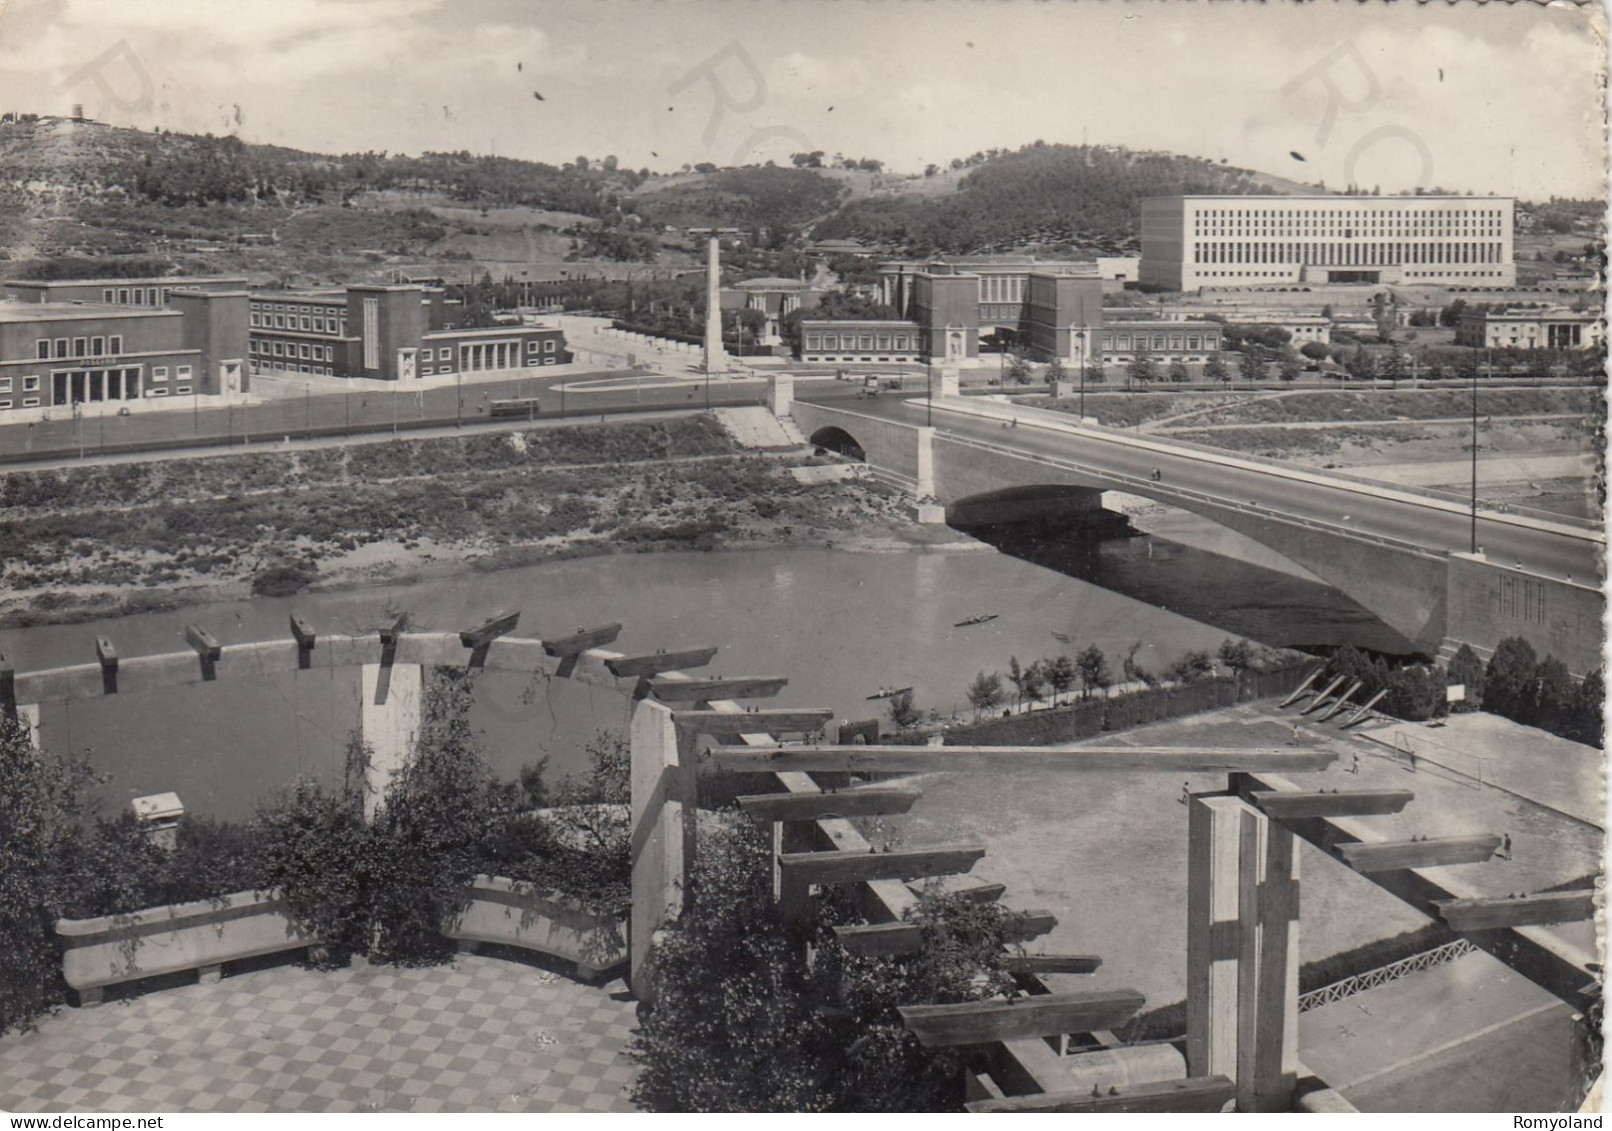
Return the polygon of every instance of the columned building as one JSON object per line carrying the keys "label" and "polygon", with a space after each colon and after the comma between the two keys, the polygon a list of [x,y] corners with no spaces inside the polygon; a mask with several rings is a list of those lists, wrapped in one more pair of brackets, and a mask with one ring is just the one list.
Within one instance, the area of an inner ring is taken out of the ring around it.
{"label": "columned building", "polygon": [[1505,287],[1515,285],[1512,198],[1448,196],[1236,196],[1149,197],[1141,204],[1142,285],[1189,292],[1205,287],[1303,283],[1427,284]]}

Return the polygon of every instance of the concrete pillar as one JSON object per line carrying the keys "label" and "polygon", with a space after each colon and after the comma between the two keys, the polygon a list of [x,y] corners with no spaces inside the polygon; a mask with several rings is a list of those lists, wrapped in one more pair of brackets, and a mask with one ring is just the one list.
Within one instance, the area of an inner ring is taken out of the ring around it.
{"label": "concrete pillar", "polygon": [[1238,990],[1237,1109],[1242,1112],[1290,1111],[1298,1073],[1297,1041],[1299,893],[1298,861],[1292,832],[1250,807],[1241,814],[1240,845],[1239,917],[1241,922]]}
{"label": "concrete pillar", "polygon": [[641,1003],[652,998],[649,958],[656,930],[680,912],[696,855],[697,787],[693,737],[679,732],[668,706],[644,699],[636,706],[630,727],[632,851],[632,903],[629,927],[630,986]]}
{"label": "concrete pillar", "polygon": [[769,407],[773,415],[778,418],[789,417],[792,413],[793,389],[793,377],[788,374],[776,374],[769,377]]}
{"label": "concrete pillar", "polygon": [[934,497],[935,491],[933,445],[935,430],[932,426],[917,428],[916,467],[916,482],[915,492],[919,501]]}
{"label": "concrete pillar", "polygon": [[960,395],[960,377],[959,370],[954,367],[943,367],[940,372],[940,379],[938,395],[942,397]]}
{"label": "concrete pillar", "polygon": [[422,704],[423,667],[416,664],[364,664],[361,675],[361,706],[359,735],[369,748],[369,761],[366,768],[364,805],[366,819],[372,818],[390,783],[414,749],[420,725]]}
{"label": "concrete pillar", "polygon": [[1241,816],[1248,806],[1233,796],[1192,797],[1189,803],[1189,866],[1187,965],[1187,1070],[1189,1076],[1224,1075],[1235,1079],[1237,1063],[1237,995],[1240,948],[1237,943],[1239,908],[1239,863]]}

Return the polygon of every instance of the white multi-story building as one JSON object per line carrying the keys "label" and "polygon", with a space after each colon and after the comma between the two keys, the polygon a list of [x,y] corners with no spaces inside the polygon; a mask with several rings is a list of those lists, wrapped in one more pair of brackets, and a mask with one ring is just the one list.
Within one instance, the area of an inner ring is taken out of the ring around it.
{"label": "white multi-story building", "polygon": [[1449,196],[1236,196],[1151,197],[1141,203],[1142,284],[1185,292],[1217,286],[1306,283],[1439,284],[1503,287],[1516,284],[1513,254],[1514,200],[1510,198]]}

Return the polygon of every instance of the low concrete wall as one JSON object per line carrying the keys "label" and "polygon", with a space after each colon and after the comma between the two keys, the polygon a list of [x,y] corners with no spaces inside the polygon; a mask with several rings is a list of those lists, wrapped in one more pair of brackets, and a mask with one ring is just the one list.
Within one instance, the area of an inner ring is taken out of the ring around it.
{"label": "low concrete wall", "polygon": [[1602,666],[1603,619],[1605,615],[1605,598],[1601,590],[1579,582],[1548,577],[1470,554],[1453,554],[1447,561],[1448,606],[1446,636],[1441,653],[1449,656],[1464,642],[1486,659],[1502,639],[1514,636],[1526,639],[1542,659],[1547,653],[1562,661],[1576,678]]}
{"label": "low concrete wall", "polygon": [[861,414],[848,410],[795,400],[792,407],[792,416],[800,431],[808,440],[821,429],[831,427],[838,428],[850,435],[863,450],[869,464],[876,468],[915,482],[920,476],[919,455],[920,429],[916,426]]}
{"label": "low concrete wall", "polygon": [[213,974],[223,963],[316,945],[319,940],[299,930],[286,912],[283,900],[272,893],[238,892],[213,900],[145,909],[127,915],[56,921],[55,930],[64,948],[63,977],[87,1005],[99,1000],[104,986],[194,969]]}
{"label": "low concrete wall", "polygon": [[446,936],[462,943],[504,945],[546,954],[572,962],[582,978],[599,978],[628,959],[626,922],[624,916],[597,916],[559,895],[538,893],[529,886],[502,877],[482,876],[471,884],[471,902],[443,929]]}

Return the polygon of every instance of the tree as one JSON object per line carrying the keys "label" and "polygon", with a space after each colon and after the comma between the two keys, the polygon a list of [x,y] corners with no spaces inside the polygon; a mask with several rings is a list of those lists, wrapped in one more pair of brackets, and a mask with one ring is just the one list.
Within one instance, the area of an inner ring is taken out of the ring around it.
{"label": "tree", "polygon": [[1554,733],[1562,733],[1567,727],[1574,696],[1574,685],[1566,666],[1552,655],[1547,655],[1540,663],[1536,671],[1532,717],[1533,723]]}
{"label": "tree", "polygon": [[1409,721],[1422,721],[1433,717],[1442,710],[1446,701],[1444,681],[1428,665],[1412,664],[1393,669],[1387,675],[1388,694],[1383,701],[1383,707],[1389,713]]}
{"label": "tree", "polygon": [[891,721],[900,729],[904,730],[916,725],[922,718],[922,712],[914,706],[912,689],[906,689],[891,697],[888,702],[888,711]]}
{"label": "tree", "polygon": [[1021,706],[1027,689],[1027,682],[1025,670],[1020,665],[1015,656],[1011,656],[1007,676],[1009,681],[1015,688],[1015,706]]}
{"label": "tree", "polygon": [[1182,684],[1196,683],[1213,675],[1213,661],[1206,650],[1189,650],[1178,658],[1164,670],[1166,678]]}
{"label": "tree", "polygon": [[1318,361],[1326,360],[1330,355],[1330,350],[1325,343],[1312,341],[1302,344],[1299,348],[1299,352],[1306,358]]}
{"label": "tree", "polygon": [[1032,372],[1032,368],[1025,352],[1019,347],[1008,348],[1004,370],[1004,383],[1023,385],[1030,383]]}
{"label": "tree", "polygon": [[1083,367],[1082,381],[1087,384],[1106,384],[1106,373],[1102,364],[1095,360],[1088,360]]}
{"label": "tree", "polygon": [[1058,383],[1068,381],[1068,374],[1062,360],[1055,355],[1048,363],[1043,375],[1043,379],[1047,385],[1055,389]]}
{"label": "tree", "polygon": [[1003,693],[1001,673],[986,673],[981,670],[970,683],[966,691],[966,695],[975,713],[975,722],[979,721],[981,713],[992,709],[1001,703]]}
{"label": "tree", "polygon": [[1253,656],[1253,648],[1249,641],[1227,639],[1222,641],[1217,654],[1219,661],[1235,674],[1240,674],[1252,666]]}
{"label": "tree", "polygon": [[1028,665],[1023,674],[1023,681],[1024,693],[1030,702],[1032,710],[1036,701],[1040,699],[1048,683],[1048,675],[1045,661],[1038,660]]}
{"label": "tree", "polygon": [[1532,646],[1523,638],[1512,636],[1500,641],[1489,661],[1485,673],[1482,705],[1485,710],[1522,722],[1527,721],[1535,700],[1534,690],[1538,665],[1537,656]]}
{"label": "tree", "polygon": [[1112,679],[1105,655],[1096,644],[1092,644],[1077,654],[1075,661],[1079,672],[1083,690],[1082,698],[1089,698],[1093,689],[1103,690],[1111,685]]}
{"label": "tree", "polygon": [[1171,383],[1184,384],[1190,382],[1190,375],[1184,363],[1178,358],[1173,358],[1167,366],[1167,377]]}
{"label": "tree", "polygon": [[1568,708],[1564,734],[1571,739],[1598,748],[1603,744],[1605,695],[1603,678],[1599,668],[1588,674],[1574,689]]}
{"label": "tree", "polygon": [[1158,379],[1158,366],[1150,351],[1144,346],[1139,345],[1127,367],[1127,375],[1129,379],[1139,385],[1145,386]]}
{"label": "tree", "polygon": [[1264,364],[1262,347],[1252,343],[1246,343],[1239,362],[1240,375],[1246,380],[1251,382],[1264,379]]}
{"label": "tree", "polygon": [[1377,367],[1374,356],[1362,346],[1357,345],[1345,365],[1351,380],[1371,380],[1375,378]]}
{"label": "tree", "polygon": [[1440,310],[1438,318],[1439,325],[1452,328],[1459,326],[1461,315],[1466,309],[1468,305],[1465,300],[1457,298]]}
{"label": "tree", "polygon": [[1211,381],[1224,382],[1229,380],[1228,368],[1219,350],[1210,353],[1204,371],[1204,376]]}
{"label": "tree", "polygon": [[1123,677],[1126,682],[1140,682],[1149,687],[1157,686],[1158,678],[1135,658],[1142,647],[1142,641],[1135,641],[1128,650],[1122,665]]}
{"label": "tree", "polygon": [[1293,383],[1297,381],[1301,373],[1301,364],[1298,354],[1291,349],[1286,349],[1282,355],[1279,372],[1280,379],[1285,383]]}
{"label": "tree", "polygon": [[1078,678],[1078,669],[1072,660],[1066,655],[1060,655],[1045,665],[1047,680],[1053,691],[1055,704],[1058,700],[1058,697],[1068,692],[1074,685]]}
{"label": "tree", "polygon": [[1484,696],[1485,673],[1483,664],[1469,645],[1463,643],[1451,659],[1447,669],[1446,677],[1448,685],[1459,685],[1464,687],[1465,699],[1454,706],[1454,710],[1478,710],[1482,704]]}

